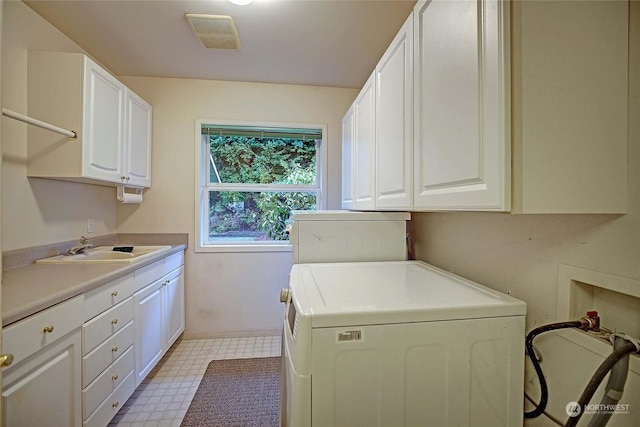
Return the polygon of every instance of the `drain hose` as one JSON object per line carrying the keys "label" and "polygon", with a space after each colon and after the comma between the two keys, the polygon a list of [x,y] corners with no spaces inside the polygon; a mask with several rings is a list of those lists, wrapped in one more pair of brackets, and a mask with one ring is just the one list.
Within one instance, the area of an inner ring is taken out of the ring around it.
{"label": "drain hose", "polygon": [[[580,405],[581,411],[574,417],[570,417],[566,422],[565,427],[575,427],[584,412],[585,407],[593,396],[602,381],[609,371],[612,371],[610,378],[607,385],[603,403],[615,404],[620,399],[626,380],[628,369],[629,354],[640,351],[636,344],[623,338],[617,337],[614,344],[614,351],[603,361],[594,374],[584,390],[577,403]],[[592,420],[588,427],[600,426],[604,426],[608,421],[611,414],[597,414]]]}
{"label": "drain hose", "polygon": [[534,418],[539,416],[545,411],[548,400],[548,390],[545,378],[541,367],[535,353],[533,346],[533,339],[541,333],[553,330],[569,328],[579,328],[583,326],[582,321],[569,321],[565,322],[553,323],[541,326],[534,329],[527,334],[525,345],[526,349],[526,353],[529,357],[537,374],[540,385],[541,394],[540,401],[532,411],[526,412],[524,414],[524,418]]}

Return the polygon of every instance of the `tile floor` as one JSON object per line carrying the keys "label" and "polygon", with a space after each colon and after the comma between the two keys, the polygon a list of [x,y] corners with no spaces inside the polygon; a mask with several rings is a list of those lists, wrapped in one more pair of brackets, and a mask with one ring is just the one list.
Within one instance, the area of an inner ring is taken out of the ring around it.
{"label": "tile floor", "polygon": [[169,350],[158,364],[144,380],[110,423],[108,427],[179,427],[209,362],[215,359],[224,359],[280,356],[281,344],[281,336],[271,336],[267,337],[253,337],[187,340],[178,340]]}

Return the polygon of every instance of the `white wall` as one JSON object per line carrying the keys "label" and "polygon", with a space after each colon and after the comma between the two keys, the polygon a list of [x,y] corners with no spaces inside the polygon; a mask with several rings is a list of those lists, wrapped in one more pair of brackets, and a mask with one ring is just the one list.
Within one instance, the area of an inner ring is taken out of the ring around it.
{"label": "white wall", "polygon": [[[629,127],[629,176],[628,213],[624,215],[519,215],[488,213],[414,213],[412,217],[418,258],[504,292],[508,292],[527,303],[527,331],[541,324],[568,319],[558,319],[556,315],[559,265],[566,264],[600,272],[640,280],[640,2],[631,1],[631,6]],[[565,421],[564,405],[570,401],[577,400],[584,386],[602,360],[574,344],[550,335],[537,338],[544,353],[543,369],[549,369],[551,411],[557,417]],[[636,374],[629,377],[624,399],[632,407],[633,415],[614,417],[609,425],[629,426],[640,425],[640,380]],[[537,390],[537,381],[532,380],[529,373],[526,384],[529,389]],[[538,419],[526,425],[555,425],[546,420]]]}
{"label": "white wall", "polygon": [[[114,187],[106,187],[26,177],[27,125],[6,117],[2,117],[2,251],[78,239],[87,233],[87,218],[94,218],[96,226],[94,236],[115,233],[116,199]],[[55,50],[69,52],[82,52],[81,48],[36,14],[21,2],[4,1],[2,60],[2,107],[24,114],[27,114],[27,50]]]}
{"label": "white wall", "polygon": [[145,192],[144,204],[117,206],[117,232],[188,232],[190,245],[186,257],[186,285],[187,323],[185,337],[203,337],[276,333],[281,329],[283,307],[279,302],[279,290],[287,285],[291,262],[291,252],[269,253],[195,253],[195,177],[194,168],[196,143],[195,120],[202,119],[328,124],[328,183],[329,208],[340,208],[340,172],[341,118],[356,95],[357,90],[319,87],[155,78],[121,77],[122,81],[153,105],[153,141],[152,188]]}

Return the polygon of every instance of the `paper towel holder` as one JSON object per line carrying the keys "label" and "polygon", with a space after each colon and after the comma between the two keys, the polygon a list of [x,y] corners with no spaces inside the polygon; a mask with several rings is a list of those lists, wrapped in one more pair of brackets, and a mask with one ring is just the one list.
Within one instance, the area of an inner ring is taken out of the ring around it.
{"label": "paper towel holder", "polygon": [[[143,189],[135,187],[129,187],[118,185],[117,188],[117,199],[122,203],[141,203],[142,201]],[[132,191],[126,191],[128,190],[134,190]],[[135,201],[130,200],[134,199]]]}

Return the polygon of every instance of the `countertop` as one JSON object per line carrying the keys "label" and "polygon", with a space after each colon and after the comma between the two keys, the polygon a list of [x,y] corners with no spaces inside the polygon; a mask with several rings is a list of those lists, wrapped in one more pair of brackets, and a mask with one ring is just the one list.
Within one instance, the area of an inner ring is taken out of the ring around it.
{"label": "countertop", "polygon": [[130,264],[41,264],[31,263],[21,267],[4,270],[2,276],[2,323],[3,327],[66,300],[98,287],[108,282],[175,253],[183,251],[187,248],[187,244],[174,244],[169,251],[165,251]]}

